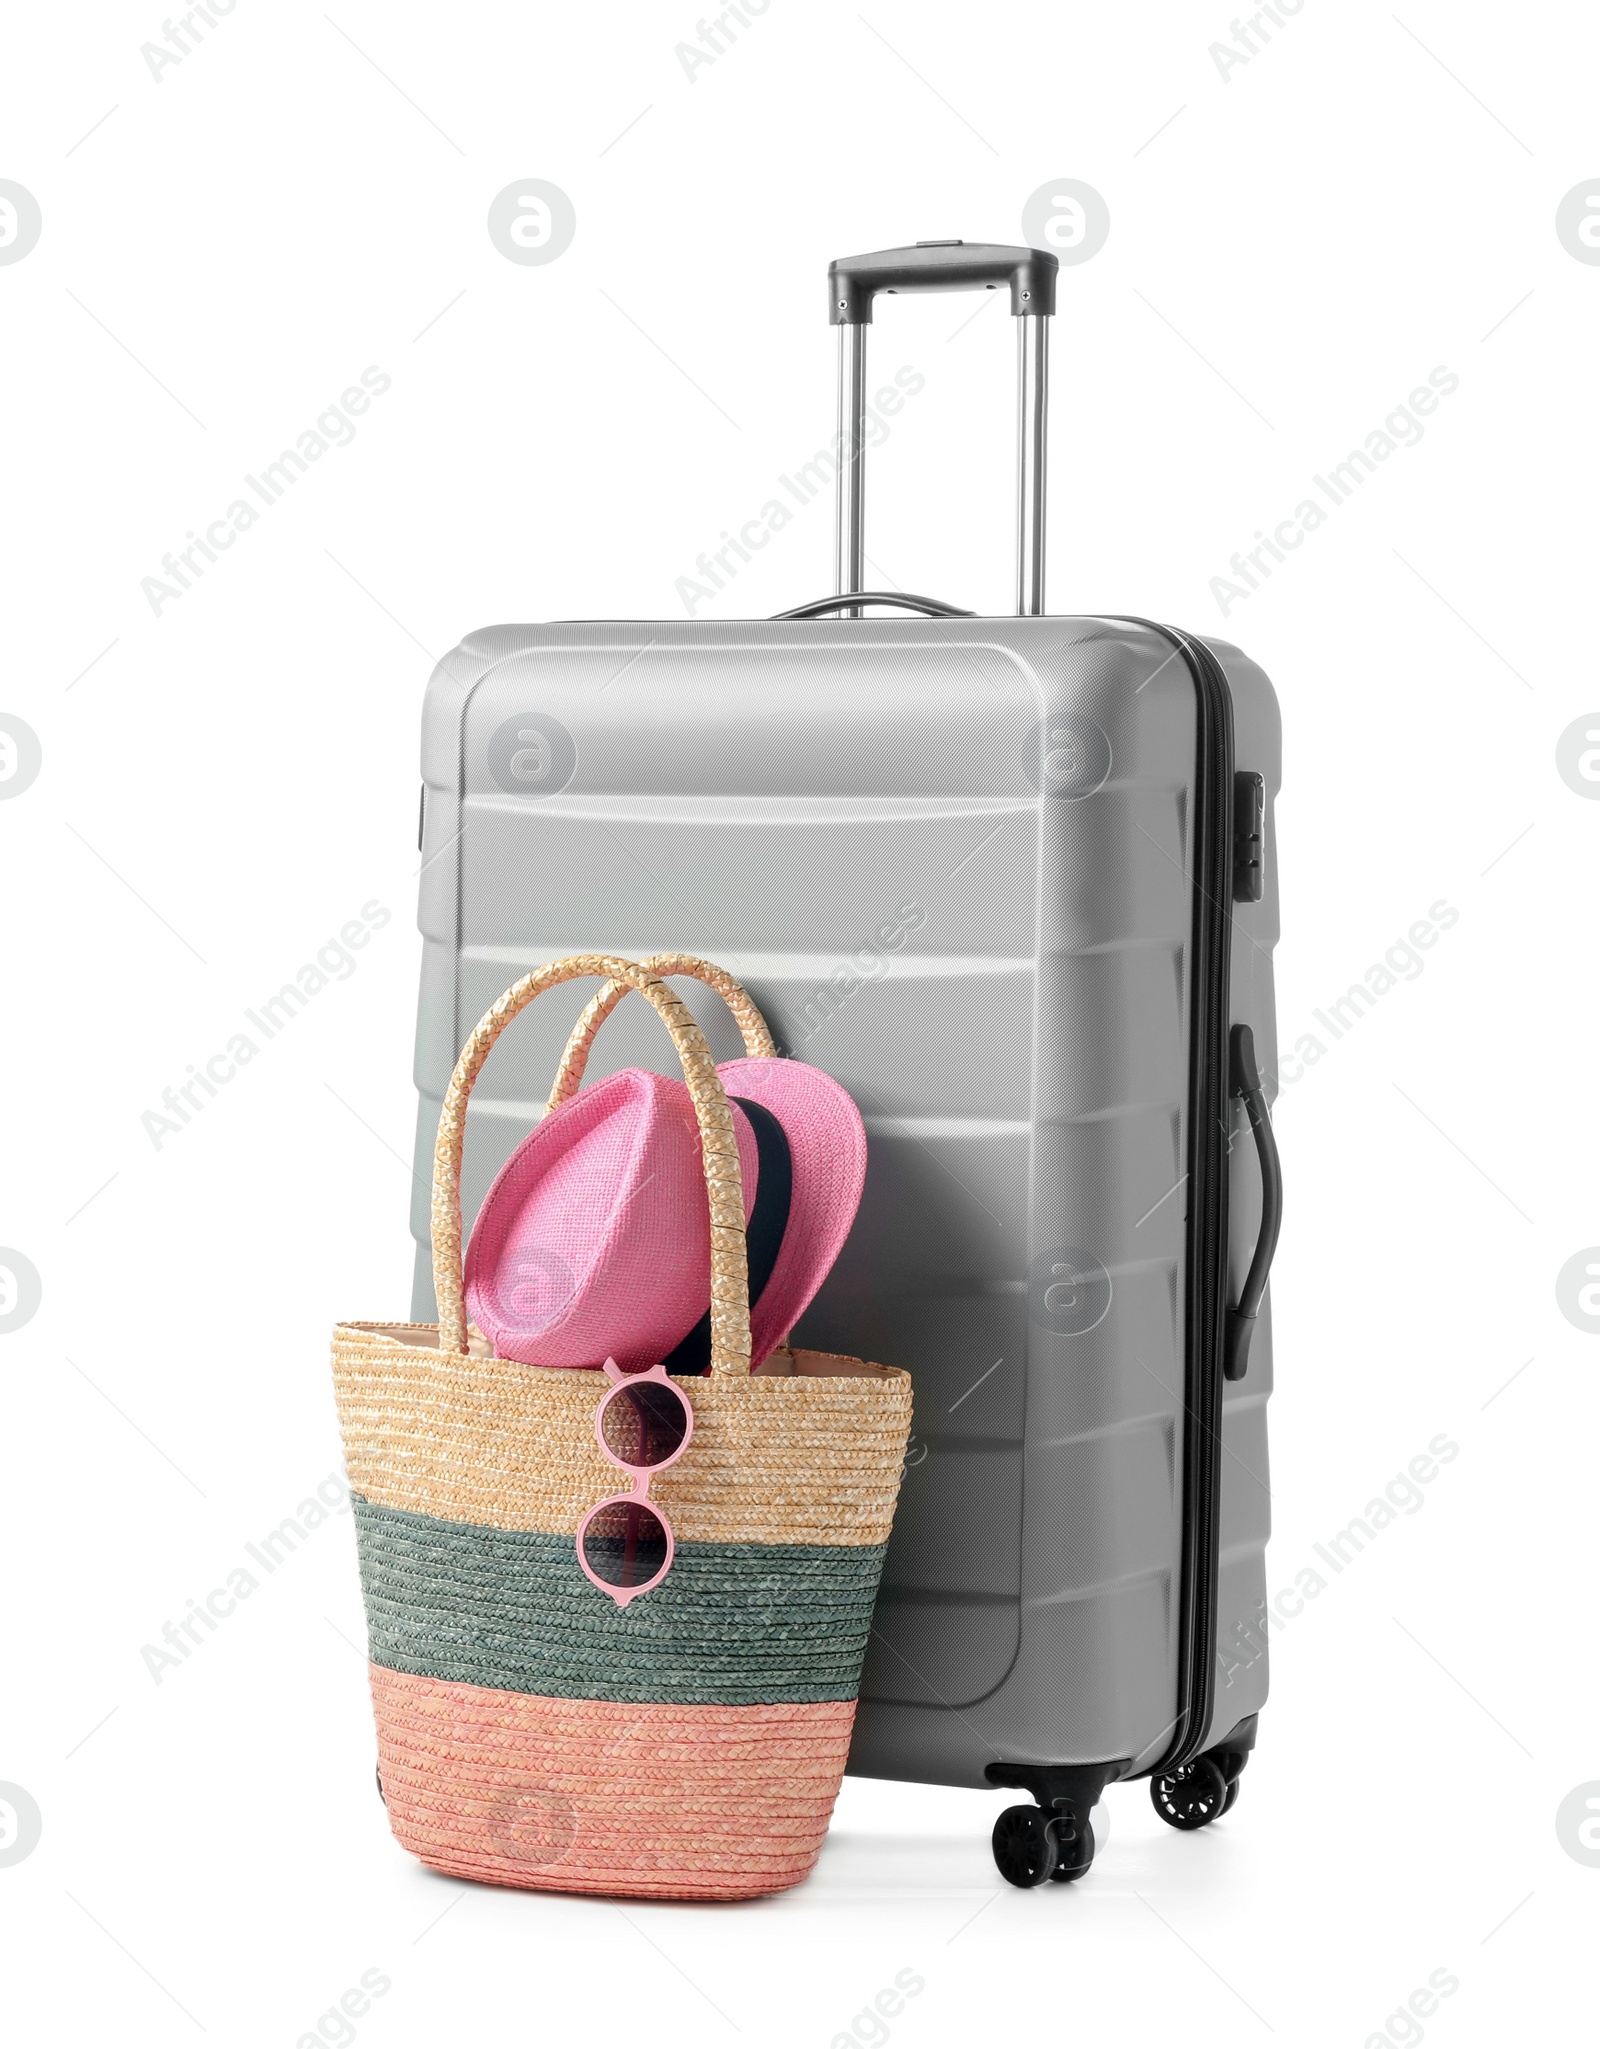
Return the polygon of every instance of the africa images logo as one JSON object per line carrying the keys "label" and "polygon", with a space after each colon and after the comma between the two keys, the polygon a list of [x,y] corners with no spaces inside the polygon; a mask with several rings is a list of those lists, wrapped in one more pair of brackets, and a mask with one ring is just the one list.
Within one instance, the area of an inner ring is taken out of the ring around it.
{"label": "africa images logo", "polygon": [[509,718],[496,726],[486,751],[490,773],[499,788],[511,795],[543,798],[561,791],[571,779],[577,767],[577,750],[572,735],[561,722],[548,714],[529,712]]}

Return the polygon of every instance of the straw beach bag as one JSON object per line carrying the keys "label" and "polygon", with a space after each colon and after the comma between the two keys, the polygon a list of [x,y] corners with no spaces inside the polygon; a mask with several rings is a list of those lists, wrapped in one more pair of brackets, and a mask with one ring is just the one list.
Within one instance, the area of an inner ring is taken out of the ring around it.
{"label": "straw beach bag", "polygon": [[[568,1892],[728,1900],[774,1892],[805,1878],[816,1859],[845,1767],[863,1655],[900,1477],[912,1402],[908,1374],[851,1359],[779,1349],[752,1375],[742,1180],[728,1100],[699,1025],[656,972],[619,958],[584,954],[541,967],[507,990],[466,1041],[443,1104],[435,1153],[431,1239],[440,1325],[349,1323],[335,1328],[332,1365],[358,1537],[383,1792],[395,1837],[424,1862],[461,1877]],[[459,1187],[467,1098],[490,1050],[515,1015],[547,988],[587,975],[609,980],[574,1032],[552,1102],[576,1090],[594,1031],[627,988],[645,995],[671,1031],[698,1122],[711,1225],[711,1372],[672,1379],[692,1409],[692,1433],[679,1460],[653,1476],[649,1499],[668,1516],[677,1544],[664,1580],[622,1606],[589,1580],[577,1559],[576,1532],[595,1505],[619,1494],[623,1477],[597,1444],[596,1410],[609,1385],[602,1373],[497,1360],[465,1320]],[[771,1056],[771,1040],[746,992],[706,964],[663,955],[665,972],[699,974],[729,997],[751,1056]]]}

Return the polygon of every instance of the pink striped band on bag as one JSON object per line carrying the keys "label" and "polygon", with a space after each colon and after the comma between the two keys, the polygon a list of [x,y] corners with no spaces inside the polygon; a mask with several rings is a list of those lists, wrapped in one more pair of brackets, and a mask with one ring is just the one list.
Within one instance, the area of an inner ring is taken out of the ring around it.
{"label": "pink striped band on bag", "polygon": [[381,1780],[393,1832],[402,1845],[434,1867],[467,1878],[522,1887],[553,1884],[564,1891],[728,1900],[762,1895],[800,1882],[816,1863],[839,1787],[854,1720],[854,1700],[748,1706],[643,1704],[543,1697],[415,1676],[372,1665],[370,1671],[379,1742]]}

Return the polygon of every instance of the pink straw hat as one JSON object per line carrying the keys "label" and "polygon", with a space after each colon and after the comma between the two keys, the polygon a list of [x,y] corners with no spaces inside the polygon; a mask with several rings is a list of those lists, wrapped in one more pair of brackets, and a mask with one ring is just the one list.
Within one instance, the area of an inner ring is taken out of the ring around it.
{"label": "pink straw hat", "polygon": [[[467,1313],[500,1355],[531,1365],[598,1367],[608,1355],[627,1369],[665,1362],[672,1373],[704,1371],[708,1353],[709,1230],[696,1121],[686,1085],[645,1070],[630,1068],[580,1091],[549,1113],[512,1155],[486,1196],[468,1246],[464,1272]],[[749,1056],[719,1065],[737,1136],[749,1239],[753,1367],[785,1340],[825,1279],[845,1241],[859,1205],[866,1165],[865,1129],[852,1098],[834,1079],[796,1060]]]}
{"label": "pink straw hat", "polygon": [[[585,1089],[548,1114],[511,1156],[488,1192],[470,1239],[463,1270],[468,1314],[502,1357],[540,1366],[598,1367],[609,1355],[626,1368],[657,1364],[689,1333],[710,1300],[709,1226],[698,1127],[685,1083],[632,1068]],[[733,1108],[747,1221],[756,1200],[759,1151],[748,1118]]]}

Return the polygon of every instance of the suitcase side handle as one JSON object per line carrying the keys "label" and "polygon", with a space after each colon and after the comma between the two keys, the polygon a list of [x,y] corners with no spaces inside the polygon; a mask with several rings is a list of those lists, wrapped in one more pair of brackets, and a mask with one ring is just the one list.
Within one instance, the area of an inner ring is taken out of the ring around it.
{"label": "suitcase side handle", "polygon": [[1046,424],[1049,321],[1054,311],[1058,260],[1053,254],[1030,249],[950,241],[837,259],[829,266],[829,319],[839,333],[838,419],[836,453],[835,587],[844,617],[862,617],[859,595],[865,586],[864,513],[864,459],[867,392],[866,338],[875,293],[992,289],[1009,282],[1018,335],[1018,411],[1016,613],[1033,617],[1044,613]]}
{"label": "suitcase side handle", "polygon": [[1237,1305],[1227,1311],[1223,1370],[1226,1380],[1241,1380],[1247,1371],[1249,1347],[1281,1228],[1283,1192],[1281,1166],[1267,1104],[1257,1068],[1251,1028],[1237,1023],[1232,1030],[1230,1052],[1230,1094],[1243,1100],[1256,1144],[1262,1184],[1262,1212],[1256,1247]]}

